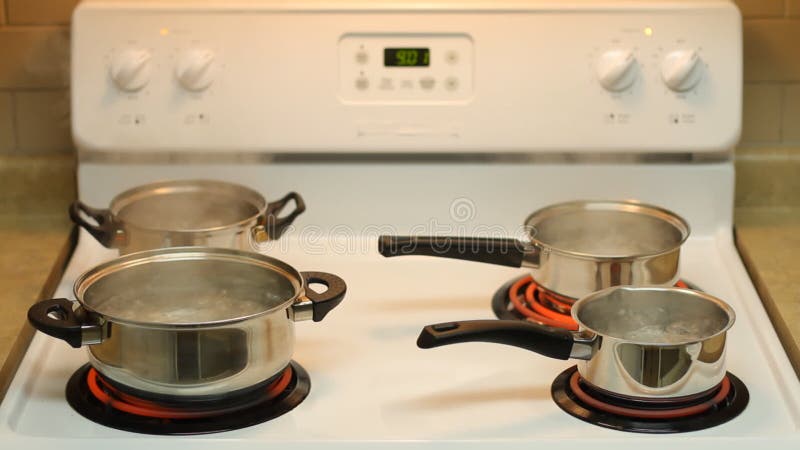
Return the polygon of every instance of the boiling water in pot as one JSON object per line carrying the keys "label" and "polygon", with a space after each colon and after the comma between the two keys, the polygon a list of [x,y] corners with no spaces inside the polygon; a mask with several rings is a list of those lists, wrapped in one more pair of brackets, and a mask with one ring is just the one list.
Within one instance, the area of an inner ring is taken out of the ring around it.
{"label": "boiling water in pot", "polygon": [[154,261],[125,268],[102,277],[88,287],[83,296],[85,305],[99,313],[119,320],[163,324],[188,324],[202,322],[215,322],[246,317],[279,307],[295,295],[295,287],[283,273],[256,265],[240,264],[230,261],[194,259],[188,260]]}
{"label": "boiling water in pot", "polygon": [[694,340],[699,340],[698,337],[703,335],[704,332],[712,327],[714,323],[709,319],[702,319],[698,321],[682,321],[665,324],[649,324],[641,326],[625,332],[625,339],[638,342],[656,342],[666,344],[679,344]]}
{"label": "boiling water in pot", "polygon": [[597,257],[623,257],[637,255],[655,254],[672,249],[681,243],[683,237],[681,231],[670,223],[658,218],[642,214],[619,211],[590,211],[580,210],[560,213],[531,224],[533,237],[546,245],[562,251],[588,254]]}
{"label": "boiling water in pot", "polygon": [[724,330],[733,320],[732,314],[716,303],[703,298],[687,295],[680,290],[659,289],[643,290],[616,289],[610,294],[596,298],[587,298],[588,302],[576,304],[578,309],[577,319],[587,328],[604,335],[643,344],[681,344],[702,341]]}
{"label": "boiling water in pot", "polygon": [[260,213],[258,208],[244,199],[231,195],[216,192],[190,191],[188,192],[171,192],[167,195],[154,195],[138,199],[123,207],[116,213],[122,221],[138,226],[151,229],[168,230],[197,230],[228,226],[248,219]]}

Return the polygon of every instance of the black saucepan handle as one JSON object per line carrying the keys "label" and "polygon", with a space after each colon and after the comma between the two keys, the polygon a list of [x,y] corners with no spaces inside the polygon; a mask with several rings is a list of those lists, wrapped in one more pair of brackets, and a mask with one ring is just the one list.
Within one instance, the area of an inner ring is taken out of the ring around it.
{"label": "black saucepan handle", "polygon": [[[290,192],[282,198],[268,204],[266,209],[265,216],[266,221],[265,226],[269,234],[270,239],[275,239],[279,238],[298,216],[304,212],[306,208],[304,201],[301,195],[295,192]],[[288,203],[293,200],[295,204],[295,209],[290,213],[284,216],[278,217]]]}
{"label": "black saucepan handle", "polygon": [[[98,209],[92,208],[76,200],[71,205],[69,209],[69,214],[72,221],[86,230],[99,242],[106,247],[111,248],[115,248],[118,229],[117,224],[114,222],[112,213],[107,209]],[[85,219],[84,214],[94,220],[97,224],[92,224]]]}
{"label": "black saucepan handle", "polygon": [[513,267],[521,267],[525,253],[521,241],[511,238],[452,237],[438,236],[386,236],[379,236],[379,252],[386,257],[412,255],[421,255],[473,261]]}
{"label": "black saucepan handle", "polygon": [[[306,297],[312,302],[313,316],[313,321],[318,322],[322,320],[331,310],[341,303],[345,295],[347,288],[346,284],[343,279],[333,274],[322,272],[301,272],[306,288]],[[322,293],[318,293],[308,288],[308,284],[317,283],[325,285],[328,289]]]}
{"label": "black saucepan handle", "polygon": [[71,346],[75,348],[81,347],[82,343],[82,327],[83,323],[75,313],[73,309],[74,302],[63,298],[58,299],[44,300],[31,306],[28,311],[28,320],[35,328],[51,336],[64,340]]}
{"label": "black saucepan handle", "polygon": [[537,325],[525,321],[507,320],[476,320],[472,321],[448,322],[425,326],[417,340],[418,347],[426,349],[445,345],[468,342],[484,342],[504,344],[518,347],[538,353],[552,358],[565,360],[570,358],[574,340],[571,331]]}

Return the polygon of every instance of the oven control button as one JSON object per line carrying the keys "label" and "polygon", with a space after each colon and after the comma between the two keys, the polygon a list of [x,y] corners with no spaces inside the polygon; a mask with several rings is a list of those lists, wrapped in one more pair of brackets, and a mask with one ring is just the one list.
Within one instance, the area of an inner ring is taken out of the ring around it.
{"label": "oven control button", "polygon": [[431,77],[424,77],[419,80],[419,83],[422,89],[427,90],[431,90],[434,88],[435,84],[435,79]]}
{"label": "oven control button", "polygon": [[698,84],[703,74],[701,59],[696,50],[676,50],[667,54],[662,61],[661,74],[662,79],[667,86],[672,90],[678,92],[684,92],[690,90]]}
{"label": "oven control button", "polygon": [[601,85],[607,90],[614,92],[618,92],[623,91],[631,86],[635,81],[637,74],[637,68],[636,59],[632,51],[624,49],[615,49],[604,52],[599,58],[596,65],[596,74]]}
{"label": "oven control button", "polygon": [[365,77],[360,77],[355,80],[355,86],[357,90],[363,91],[369,88],[369,80]]}
{"label": "oven control button", "polygon": [[111,78],[116,86],[123,91],[132,92],[142,89],[149,81],[152,68],[152,55],[147,49],[126,49],[114,55],[111,61],[109,72]]}
{"label": "oven control button", "polygon": [[175,70],[175,75],[181,85],[186,89],[192,91],[201,91],[209,87],[213,81],[213,71],[215,59],[215,55],[213,51],[208,49],[193,48],[184,52],[179,56]]}
{"label": "oven control button", "polygon": [[445,81],[445,86],[448,91],[455,91],[458,89],[459,85],[459,81],[457,77],[448,77]]}
{"label": "oven control button", "polygon": [[448,64],[454,65],[458,63],[459,59],[459,54],[458,52],[454,50],[449,50],[445,55],[445,59]]}

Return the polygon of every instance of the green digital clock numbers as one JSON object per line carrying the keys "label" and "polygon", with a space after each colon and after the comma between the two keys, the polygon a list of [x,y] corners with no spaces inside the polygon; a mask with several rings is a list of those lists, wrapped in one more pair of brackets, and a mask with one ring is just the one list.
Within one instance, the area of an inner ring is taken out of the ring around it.
{"label": "green digital clock numbers", "polygon": [[430,64],[430,48],[384,48],[384,65],[387,67],[428,67]]}

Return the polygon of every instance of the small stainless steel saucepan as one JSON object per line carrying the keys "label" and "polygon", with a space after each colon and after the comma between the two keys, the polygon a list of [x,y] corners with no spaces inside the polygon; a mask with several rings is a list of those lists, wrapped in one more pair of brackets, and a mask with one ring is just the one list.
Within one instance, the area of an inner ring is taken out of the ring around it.
{"label": "small stainless steel saucepan", "polygon": [[[294,323],[303,320],[321,321],[345,297],[346,285],[338,276],[320,272],[299,272],[279,260],[255,253],[229,249],[185,247],[146,251],[128,255],[97,266],[79,277],[74,286],[76,302],[65,299],[46,300],[31,306],[27,318],[39,330],[65,341],[74,347],[87,346],[90,362],[106,378],[133,389],[179,399],[223,395],[258,385],[283,370],[291,360],[295,343]],[[327,285],[327,291],[319,293],[309,289],[308,284]]]}
{"label": "small stainless steel saucepan", "polygon": [[529,239],[525,241],[509,238],[410,236],[380,236],[379,251],[383,256],[423,255],[475,261],[509,266],[530,268],[533,277],[540,286],[564,296],[576,299],[608,287],[622,285],[641,285],[672,286],[678,279],[678,264],[681,244],[688,238],[690,230],[686,221],[676,214],[660,207],[629,201],[575,201],[550,206],[532,213],[524,223]]}
{"label": "small stainless steel saucepan", "polygon": [[489,342],[517,346],[556,359],[578,359],[578,371],[585,381],[597,388],[618,396],[642,398],[675,398],[703,393],[716,387],[726,375],[725,361],[726,333],[735,321],[734,311],[728,304],[707,294],[686,289],[651,287],[612,287],[585,297],[573,304],[572,315],[579,325],[579,331],[575,332],[542,326],[523,321],[484,320],[442,323],[425,327],[418,338],[418,347],[425,348],[467,342]]}
{"label": "small stainless steel saucepan", "polygon": [[[121,254],[161,248],[185,246],[199,246],[259,250],[258,244],[277,239],[305,209],[304,201],[298,193],[291,192],[279,200],[268,203],[261,194],[247,187],[232,183],[212,180],[173,180],[143,185],[123,192],[113,198],[108,209],[94,209],[76,200],[69,209],[72,221],[85,229],[106,247],[119,249]],[[281,212],[291,200],[296,204],[294,210],[281,217]],[[88,221],[86,217],[93,219],[95,223]]]}

